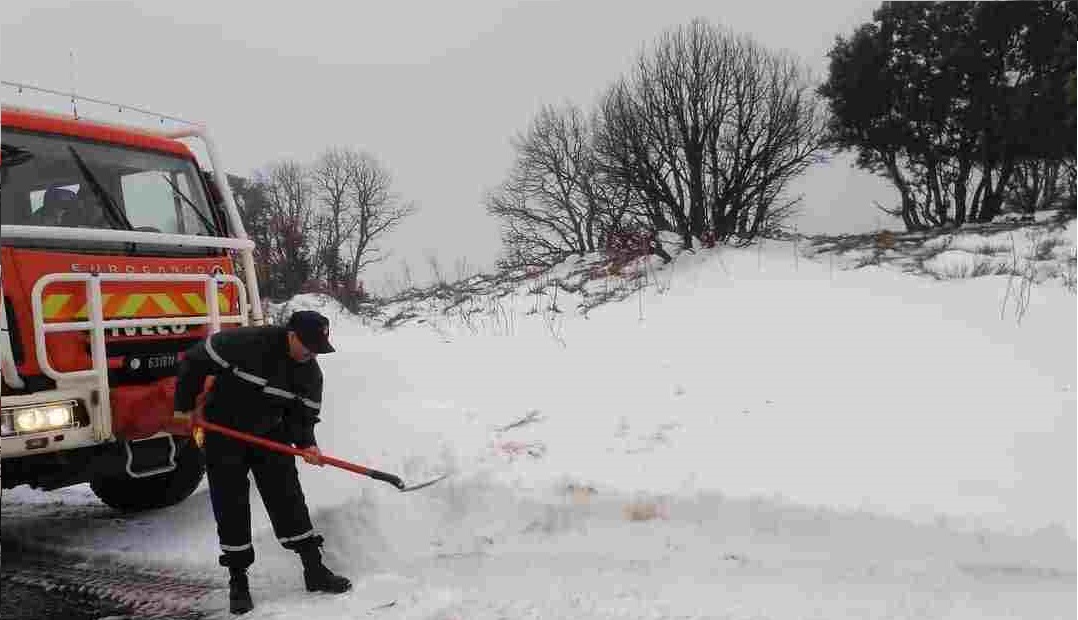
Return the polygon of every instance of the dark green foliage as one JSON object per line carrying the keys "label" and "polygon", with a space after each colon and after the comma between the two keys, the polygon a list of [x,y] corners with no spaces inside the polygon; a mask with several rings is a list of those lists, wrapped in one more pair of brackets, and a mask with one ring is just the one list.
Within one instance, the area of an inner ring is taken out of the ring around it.
{"label": "dark green foliage", "polygon": [[1075,2],[886,2],[849,38],[838,38],[829,55],[831,61],[828,79],[817,91],[830,103],[829,143],[834,149],[856,151],[858,166],[887,177],[900,193],[901,203],[892,213],[901,216],[909,230],[989,219],[1001,212],[1007,197],[1037,195],[1023,204],[1049,207],[1066,183],[1075,158],[1075,107],[1073,93],[1077,20]]}

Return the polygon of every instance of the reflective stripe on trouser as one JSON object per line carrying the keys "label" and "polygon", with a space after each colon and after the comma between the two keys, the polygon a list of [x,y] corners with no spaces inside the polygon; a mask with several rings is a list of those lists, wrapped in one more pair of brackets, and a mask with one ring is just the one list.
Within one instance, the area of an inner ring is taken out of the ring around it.
{"label": "reflective stripe on trouser", "polygon": [[219,562],[224,566],[245,568],[254,562],[254,552],[251,543],[251,524],[249,472],[253,474],[257,488],[270,518],[276,536],[283,546],[298,552],[322,545],[322,538],[313,531],[308,510],[299,481],[294,457],[269,451],[212,433],[206,437],[206,467],[212,503],[222,555]]}

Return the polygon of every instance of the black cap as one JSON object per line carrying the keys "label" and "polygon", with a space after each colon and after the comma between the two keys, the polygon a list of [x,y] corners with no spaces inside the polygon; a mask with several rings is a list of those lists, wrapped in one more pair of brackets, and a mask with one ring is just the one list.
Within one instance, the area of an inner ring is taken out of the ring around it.
{"label": "black cap", "polygon": [[328,341],[329,329],[329,320],[318,312],[306,310],[293,312],[287,323],[287,329],[294,332],[305,347],[313,353],[320,354],[335,352],[335,348]]}

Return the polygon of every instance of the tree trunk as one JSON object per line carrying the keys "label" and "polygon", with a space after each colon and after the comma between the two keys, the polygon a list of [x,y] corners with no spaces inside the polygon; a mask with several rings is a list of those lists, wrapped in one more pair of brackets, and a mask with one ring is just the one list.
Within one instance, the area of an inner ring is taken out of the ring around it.
{"label": "tree trunk", "polygon": [[1002,206],[1003,198],[999,191],[986,192],[983,200],[982,207],[978,221],[984,223],[989,222],[995,217],[1002,213]]}
{"label": "tree trunk", "polygon": [[920,206],[921,214],[928,227],[936,227],[940,226],[940,223],[933,214],[933,209],[934,201],[931,189],[929,189],[926,193],[925,203]]}
{"label": "tree trunk", "polygon": [[967,159],[963,158],[960,164],[958,179],[955,182],[954,188],[955,204],[955,216],[954,221],[957,227],[963,225],[966,221],[967,214],[966,210],[967,184],[971,169],[971,166]]}
{"label": "tree trunk", "polygon": [[598,216],[599,210],[594,200],[589,199],[587,214],[585,224],[585,241],[586,245],[585,249],[588,253],[596,251],[595,234],[595,226]]}
{"label": "tree trunk", "polygon": [[703,155],[702,150],[698,153],[687,153],[687,160],[690,186],[689,191],[689,216],[692,236],[699,237],[703,235],[705,224],[705,205],[703,175]]}
{"label": "tree trunk", "polygon": [[901,216],[908,232],[915,232],[921,230],[924,226],[918,221],[916,210],[916,202],[913,198],[909,186],[898,167],[894,155],[885,158],[885,165],[888,172],[888,177],[899,191],[901,196],[902,206]]}
{"label": "tree trunk", "polygon": [[671,210],[674,217],[676,229],[682,239],[684,249],[692,249],[692,240],[693,236],[690,225],[685,216],[686,215],[676,208]]}
{"label": "tree trunk", "polygon": [[1044,209],[1050,208],[1060,200],[1059,174],[1063,164],[1057,162],[1051,163],[1045,162],[1045,175],[1043,183],[1044,191],[1044,197],[1039,206]]}
{"label": "tree trunk", "polygon": [[969,221],[979,221],[981,201],[983,196],[983,192],[986,185],[986,178],[982,177],[975,192],[974,196],[971,202],[971,206],[969,216]]}
{"label": "tree trunk", "polygon": [[672,261],[672,257],[662,246],[657,234],[653,232],[649,240],[649,253],[655,255],[660,256],[664,263],[668,263]]}
{"label": "tree trunk", "polygon": [[1009,182],[1009,178],[1012,173],[1013,168],[1013,164],[1007,164],[1000,173],[1000,176],[994,187],[991,182],[986,186],[980,215],[978,221],[983,222],[989,222],[995,217],[1001,214],[1005,188]]}
{"label": "tree trunk", "polygon": [[932,198],[935,205],[935,218],[938,222],[934,225],[941,226],[946,224],[948,220],[948,216],[949,206],[945,200],[942,193],[938,173],[938,165],[934,162],[929,171],[930,189],[932,193]]}
{"label": "tree trunk", "polygon": [[722,238],[724,225],[723,214],[725,206],[717,200],[711,205],[711,230],[713,238],[717,240]]}

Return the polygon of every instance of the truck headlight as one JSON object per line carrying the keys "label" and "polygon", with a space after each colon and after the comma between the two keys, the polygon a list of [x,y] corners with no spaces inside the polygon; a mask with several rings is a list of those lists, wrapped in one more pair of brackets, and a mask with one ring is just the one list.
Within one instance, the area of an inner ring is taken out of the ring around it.
{"label": "truck headlight", "polygon": [[17,434],[30,433],[72,427],[75,421],[75,400],[56,403],[50,403],[36,406],[8,408],[3,409],[1,418],[0,430],[4,436]]}

